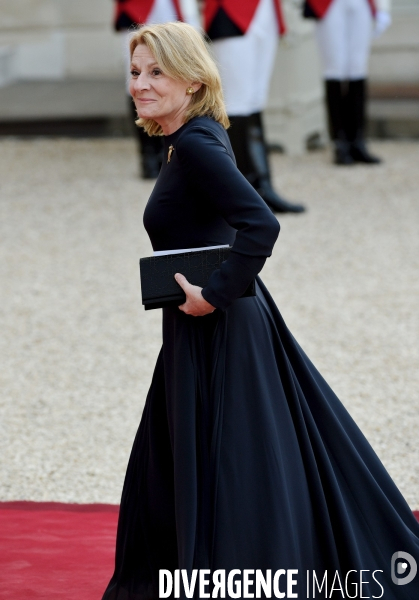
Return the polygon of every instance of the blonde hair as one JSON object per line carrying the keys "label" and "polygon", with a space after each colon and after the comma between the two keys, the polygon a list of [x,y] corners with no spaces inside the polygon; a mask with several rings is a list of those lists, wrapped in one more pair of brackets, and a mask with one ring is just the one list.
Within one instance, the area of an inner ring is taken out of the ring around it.
{"label": "blonde hair", "polygon": [[[147,47],[164,73],[176,80],[194,83],[201,83],[200,89],[193,94],[185,114],[184,123],[197,116],[209,116],[222,125],[227,129],[230,124],[226,111],[223,96],[220,76],[215,63],[202,36],[190,25],[180,22],[170,22],[162,24],[145,25],[139,28],[132,36],[130,40],[130,53],[131,59],[137,45],[143,44]],[[137,125],[143,127],[149,135],[164,135],[161,126],[154,120],[141,118],[136,121]]]}

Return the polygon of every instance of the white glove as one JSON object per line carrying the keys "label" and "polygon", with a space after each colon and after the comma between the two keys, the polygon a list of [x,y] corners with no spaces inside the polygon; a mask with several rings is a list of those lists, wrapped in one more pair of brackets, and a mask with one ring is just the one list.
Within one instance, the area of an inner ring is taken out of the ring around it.
{"label": "white glove", "polygon": [[381,10],[377,10],[375,17],[375,25],[373,34],[375,38],[377,38],[386,31],[392,22],[391,14],[389,12]]}

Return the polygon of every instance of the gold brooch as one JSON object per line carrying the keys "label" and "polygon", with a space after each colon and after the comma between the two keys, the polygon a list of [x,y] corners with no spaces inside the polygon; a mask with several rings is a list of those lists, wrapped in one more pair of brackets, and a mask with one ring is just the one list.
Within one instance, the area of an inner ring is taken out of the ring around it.
{"label": "gold brooch", "polygon": [[170,163],[172,152],[173,154],[174,146],[172,145],[169,146],[168,154],[167,163]]}

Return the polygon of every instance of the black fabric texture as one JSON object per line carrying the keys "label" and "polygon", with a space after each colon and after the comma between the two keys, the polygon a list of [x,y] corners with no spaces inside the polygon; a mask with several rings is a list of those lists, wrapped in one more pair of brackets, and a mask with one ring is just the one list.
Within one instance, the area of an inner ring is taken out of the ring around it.
{"label": "black fabric texture", "polygon": [[[291,334],[263,282],[257,277],[257,296],[236,299],[241,288],[259,270],[272,251],[279,225],[253,188],[236,169],[226,133],[210,119],[194,119],[165,140],[166,157],[169,145],[175,146],[169,164],[165,161],[143,218],[155,250],[233,243],[234,251],[206,291],[206,298],[222,308],[204,317],[190,317],[174,307],[163,309],[163,342],[128,465],[122,497],[117,537],[115,571],[102,600],[141,600],[158,599],[158,569],[226,569],[273,569],[298,569],[298,597],[343,598],[341,593],[306,595],[306,570],[315,570],[320,579],[327,569],[330,579],[337,572],[342,580],[350,570],[364,571],[362,593],[352,597],[380,597],[381,589],[372,576],[373,570],[384,589],[384,600],[418,600],[419,576],[406,586],[392,583],[390,567],[393,553],[403,551],[419,557],[419,524],[378,457],[344,407]],[[182,585],[180,598],[186,598]]]}
{"label": "black fabric texture", "polygon": [[[144,224],[150,237],[154,250],[169,250],[228,244],[233,246],[230,256],[220,269],[215,271],[202,293],[206,300],[217,308],[225,309],[236,299],[240,297],[263,267],[266,259],[271,253],[279,232],[279,223],[258,194],[236,167],[234,157],[227,133],[222,126],[208,118],[202,117],[192,120],[173,134],[165,138],[165,149],[162,169],[144,213]],[[170,162],[167,161],[169,146],[173,146]]]}

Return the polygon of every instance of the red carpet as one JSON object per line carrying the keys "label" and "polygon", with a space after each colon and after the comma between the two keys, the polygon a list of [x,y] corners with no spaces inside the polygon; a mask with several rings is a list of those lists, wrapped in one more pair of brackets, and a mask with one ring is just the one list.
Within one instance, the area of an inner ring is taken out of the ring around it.
{"label": "red carpet", "polygon": [[[0,503],[0,600],[99,600],[113,571],[114,550],[118,507],[111,505],[77,505],[54,503],[16,502]],[[419,511],[414,514],[419,521]]]}
{"label": "red carpet", "polygon": [[6,600],[100,600],[113,571],[116,527],[119,507],[111,505],[75,505],[56,503],[10,502],[0,504],[0,598]]}

